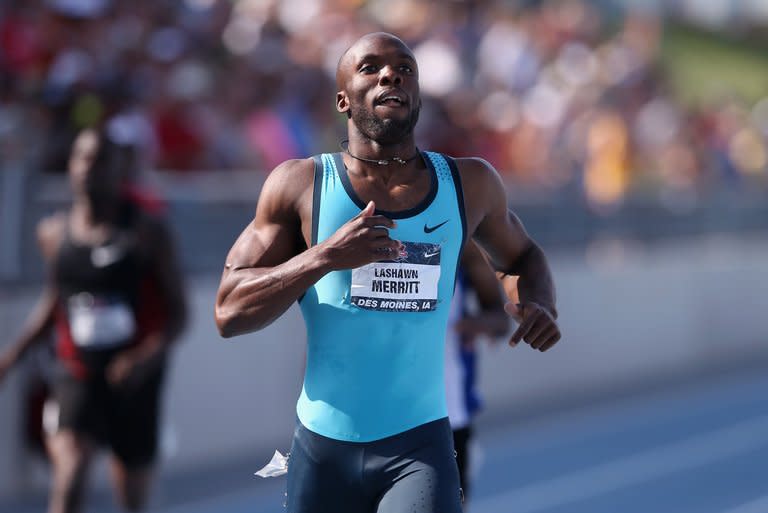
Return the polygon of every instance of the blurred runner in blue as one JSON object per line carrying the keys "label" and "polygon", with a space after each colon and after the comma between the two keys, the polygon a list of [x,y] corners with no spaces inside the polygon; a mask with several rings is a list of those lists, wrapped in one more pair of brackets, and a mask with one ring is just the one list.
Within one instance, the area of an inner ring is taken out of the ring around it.
{"label": "blurred runner in blue", "polygon": [[473,418],[482,405],[477,388],[477,339],[484,336],[493,339],[505,335],[509,327],[509,320],[504,310],[505,298],[498,280],[475,243],[469,242],[462,255],[449,315],[449,327],[446,338],[445,363],[446,404],[453,435],[454,445],[465,506],[470,496],[472,467],[470,452],[473,435]]}

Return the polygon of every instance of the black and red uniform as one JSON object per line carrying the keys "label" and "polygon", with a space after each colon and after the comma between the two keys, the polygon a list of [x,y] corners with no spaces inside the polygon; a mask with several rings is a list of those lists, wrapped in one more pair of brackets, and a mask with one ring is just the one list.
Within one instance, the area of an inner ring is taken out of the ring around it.
{"label": "black and red uniform", "polygon": [[141,246],[138,225],[143,214],[136,205],[125,202],[116,229],[109,240],[96,247],[74,240],[68,230],[54,261],[54,280],[60,295],[56,313],[56,352],[58,368],[53,384],[53,395],[57,411],[56,429],[69,429],[90,435],[98,441],[105,443],[128,465],[144,465],[152,462],[156,453],[159,400],[164,365],[147,368],[118,385],[109,384],[105,375],[107,367],[117,354],[142,342],[150,332],[161,330],[166,316],[154,285],[153,271]]}

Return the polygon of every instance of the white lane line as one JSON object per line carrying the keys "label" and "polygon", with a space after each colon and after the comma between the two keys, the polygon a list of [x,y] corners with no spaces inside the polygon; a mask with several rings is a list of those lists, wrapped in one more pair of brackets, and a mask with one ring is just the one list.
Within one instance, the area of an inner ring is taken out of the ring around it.
{"label": "white lane line", "polygon": [[[499,493],[484,499],[479,499],[471,506],[476,513],[507,511],[518,513],[530,513],[607,493],[618,489],[710,463],[768,444],[768,414],[757,418],[670,444],[659,446],[653,449],[602,464],[578,470],[550,480],[537,482],[523,487]],[[510,462],[511,468],[516,462]],[[518,471],[525,472],[525,468]]]}
{"label": "white lane line", "polygon": [[763,513],[768,512],[768,495],[765,495],[757,499],[727,510],[722,513]]}

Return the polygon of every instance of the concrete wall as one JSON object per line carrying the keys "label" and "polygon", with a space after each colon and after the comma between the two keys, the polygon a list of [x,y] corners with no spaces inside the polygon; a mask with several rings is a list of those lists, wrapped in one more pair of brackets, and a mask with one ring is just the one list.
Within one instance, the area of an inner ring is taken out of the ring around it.
{"label": "concrete wall", "polygon": [[569,396],[611,394],[612,390],[630,384],[650,387],[654,382],[714,369],[768,356],[768,324],[765,313],[768,306],[768,240],[735,240],[715,237],[692,242],[653,248],[607,241],[590,247],[584,255],[557,255],[553,262],[559,298],[560,318],[564,338],[553,351],[542,354],[521,346],[511,350],[507,347],[486,347],[482,362],[481,383],[489,414],[507,411],[513,416],[515,408],[553,401],[567,400]]}
{"label": "concrete wall", "polygon": [[[765,293],[768,288],[768,239],[756,240],[710,238],[670,245],[651,247],[616,241],[596,242],[585,251],[551,254],[558,290],[564,340],[552,351],[542,354],[522,345],[512,350],[503,344],[484,347],[481,362],[482,390],[486,399],[486,411],[493,415],[511,414],[536,403],[555,402],[588,391],[607,391],[626,382],[649,383],[663,376],[715,367],[729,361],[768,356],[768,328]],[[300,387],[303,358],[304,325],[296,307],[265,331],[225,341],[217,336],[211,315],[218,276],[191,279],[189,291],[193,314],[191,324],[177,352],[166,394],[165,451],[164,472],[178,472],[254,454],[253,471],[266,462],[273,449],[287,450],[294,421],[294,406]],[[17,372],[0,391],[0,497],[16,493],[30,478],[17,470],[26,457],[17,444],[19,376]],[[17,321],[30,307],[34,293],[0,295],[0,327],[5,335],[18,329]]]}

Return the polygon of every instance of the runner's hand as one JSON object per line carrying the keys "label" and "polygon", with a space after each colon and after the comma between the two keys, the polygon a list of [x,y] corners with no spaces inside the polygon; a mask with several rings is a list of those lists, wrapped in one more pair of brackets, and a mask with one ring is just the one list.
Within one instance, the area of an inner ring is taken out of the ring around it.
{"label": "runner's hand", "polygon": [[520,304],[510,302],[505,305],[505,311],[520,324],[512,335],[509,344],[514,348],[522,339],[533,348],[543,352],[548,350],[560,340],[561,335],[560,330],[552,314],[538,304],[531,302]]}
{"label": "runner's hand", "polygon": [[107,380],[111,385],[117,385],[125,383],[128,378],[134,373],[138,363],[136,358],[132,352],[129,350],[116,355],[105,371]]}
{"label": "runner's hand", "polygon": [[323,248],[334,269],[354,269],[372,262],[396,258],[399,254],[402,247],[402,243],[389,237],[389,229],[396,227],[395,221],[381,215],[374,215],[375,205],[372,200],[360,213],[342,226],[330,237],[320,244]]}

